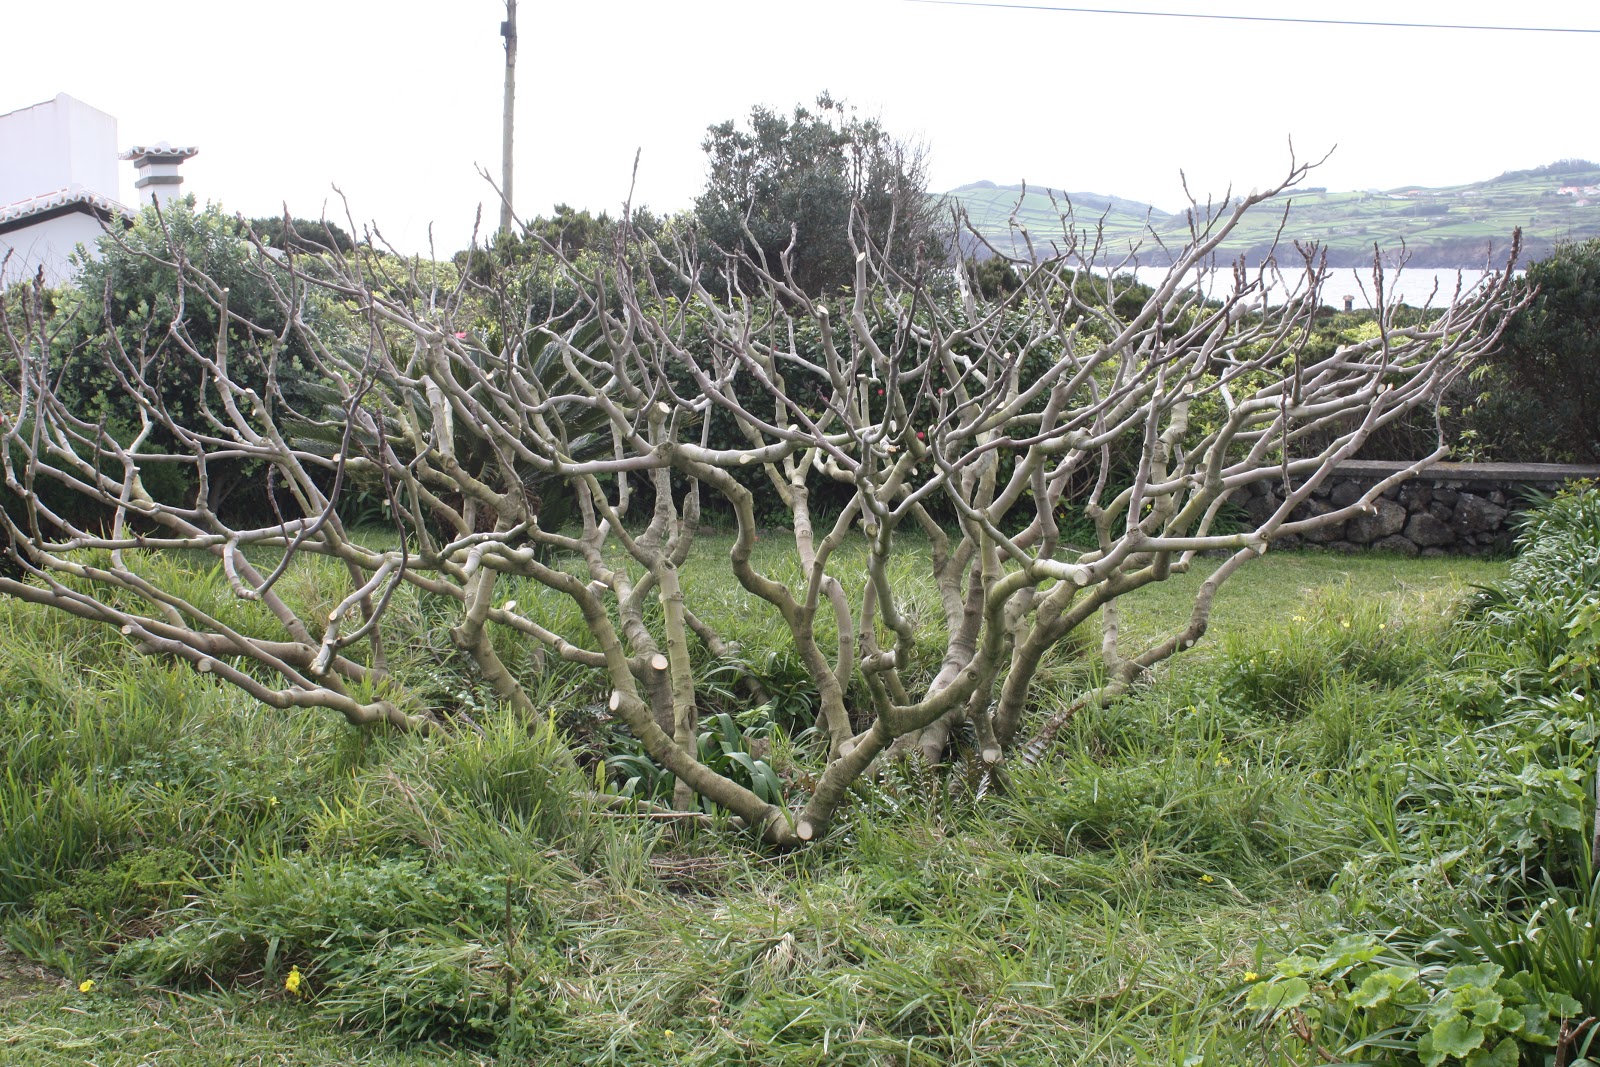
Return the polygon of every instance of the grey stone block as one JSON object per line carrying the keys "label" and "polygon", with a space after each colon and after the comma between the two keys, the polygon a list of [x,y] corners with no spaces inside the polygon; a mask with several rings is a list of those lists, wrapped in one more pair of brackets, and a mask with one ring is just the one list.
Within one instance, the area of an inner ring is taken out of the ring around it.
{"label": "grey stone block", "polygon": [[1323,544],[1344,539],[1346,535],[1346,523],[1339,522],[1307,531],[1302,535],[1307,544]]}
{"label": "grey stone block", "polygon": [[1400,533],[1407,523],[1407,514],[1405,509],[1393,501],[1381,498],[1375,502],[1375,513],[1359,515],[1347,523],[1347,539],[1359,543],[1369,543]]}
{"label": "grey stone block", "polygon": [[1485,498],[1469,493],[1461,493],[1454,508],[1451,524],[1461,534],[1474,534],[1490,532],[1502,526],[1509,513],[1506,509],[1494,504]]}
{"label": "grey stone block", "polygon": [[1404,529],[1404,536],[1416,545],[1424,547],[1439,546],[1450,544],[1456,540],[1455,532],[1446,524],[1430,513],[1421,512],[1411,516]]}
{"label": "grey stone block", "polygon": [[1252,525],[1258,527],[1267,521],[1279,505],[1276,499],[1269,495],[1252,495],[1244,503],[1245,511]]}
{"label": "grey stone block", "polygon": [[1375,550],[1389,552],[1411,557],[1417,556],[1421,550],[1416,544],[1403,536],[1397,535],[1392,535],[1375,542],[1370,546]]}
{"label": "grey stone block", "polygon": [[1430,503],[1432,498],[1430,489],[1426,486],[1412,482],[1404,486],[1398,499],[1400,503],[1409,510],[1415,510]]}
{"label": "grey stone block", "polygon": [[1330,503],[1336,508],[1344,508],[1354,503],[1363,496],[1370,484],[1351,481],[1344,481],[1337,484],[1330,493]]}

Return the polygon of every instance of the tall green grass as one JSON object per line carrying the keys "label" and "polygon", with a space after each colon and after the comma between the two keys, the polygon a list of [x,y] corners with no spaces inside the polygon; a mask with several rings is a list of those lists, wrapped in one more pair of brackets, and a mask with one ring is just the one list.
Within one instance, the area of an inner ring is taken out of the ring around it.
{"label": "tall green grass", "polygon": [[1343,905],[1345,929],[1363,930],[1372,951],[1401,957],[1301,965],[1306,949],[1277,964],[1276,974],[1244,1002],[1274,1039],[1310,1055],[1319,1045],[1368,1062],[1446,1064],[1577,1063],[1600,1049],[1592,1030],[1600,1008],[1600,890],[1590,849],[1595,821],[1596,741],[1600,734],[1592,692],[1596,680],[1592,623],[1600,582],[1600,493],[1579,486],[1547,502],[1529,516],[1507,576],[1481,585],[1437,650],[1449,658],[1426,674],[1418,697],[1438,710],[1430,721],[1411,718],[1410,731],[1364,747],[1336,804],[1368,831],[1333,884]]}
{"label": "tall green grass", "polygon": [[[1269,556],[1222,591],[1212,634],[1119,702],[1074,720],[1046,759],[1000,778],[894,763],[863,784],[834,835],[804,852],[771,855],[719,827],[671,826],[641,813],[590,807],[557,750],[616,730],[594,707],[600,692],[587,674],[550,660],[536,677],[537,722],[505,713],[437,645],[446,609],[408,590],[391,625],[397,679],[421,700],[452,702],[479,726],[435,739],[352,729],[323,715],[268,711],[181,668],[128,656],[116,635],[14,603],[0,603],[0,735],[6,776],[0,794],[0,932],[14,948],[96,988],[114,1006],[151,991],[178,992],[188,1004],[333,1024],[390,1044],[479,1049],[508,1063],[1213,1064],[1295,1061],[1263,1046],[1259,1021],[1238,1009],[1250,974],[1299,943],[1427,915],[1499,914],[1509,876],[1537,886],[1552,863],[1543,812],[1562,786],[1525,769],[1558,769],[1587,751],[1579,726],[1514,725],[1447,678],[1467,640],[1448,620],[1464,585],[1500,574],[1491,564]],[[739,750],[801,796],[824,755],[806,740],[805,680],[765,615],[723,579],[725,538],[685,565],[685,584],[723,591],[709,619],[741,645],[737,660],[703,668],[710,738],[729,759]],[[1202,572],[1131,598],[1122,620],[1128,634],[1160,634],[1183,616]],[[1091,655],[1069,648],[1047,667],[1040,716],[1096,668]],[[284,588],[307,611],[340,588],[338,575],[312,560]],[[577,639],[579,622],[559,600],[509,582],[507,592]],[[227,596],[206,561],[194,561],[193,596]],[[506,659],[532,672],[528,646],[498,634]],[[783,546],[761,543],[757,563],[781,572]],[[740,675],[754,670],[770,703],[759,707]],[[915,607],[938,619],[932,589],[918,589]],[[837,564],[860,567],[859,544],[849,544]],[[912,574],[918,546],[895,564]]]}

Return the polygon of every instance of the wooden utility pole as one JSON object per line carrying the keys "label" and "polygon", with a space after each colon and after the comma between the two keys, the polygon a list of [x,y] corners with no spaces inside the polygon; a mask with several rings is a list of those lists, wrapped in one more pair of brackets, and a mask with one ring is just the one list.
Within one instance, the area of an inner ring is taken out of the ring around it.
{"label": "wooden utility pole", "polygon": [[506,0],[506,20],[501,23],[501,33],[505,43],[506,59],[504,91],[502,154],[502,199],[499,230],[502,235],[510,235],[514,219],[512,204],[513,186],[513,149],[514,127],[515,75],[517,47],[516,12],[517,0]]}

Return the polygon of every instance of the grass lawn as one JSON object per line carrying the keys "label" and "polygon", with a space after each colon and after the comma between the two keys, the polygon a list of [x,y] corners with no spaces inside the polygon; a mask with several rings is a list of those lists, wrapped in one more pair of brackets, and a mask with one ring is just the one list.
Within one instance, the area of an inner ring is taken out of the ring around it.
{"label": "grass lawn", "polygon": [[[570,805],[542,769],[547,742],[486,709],[484,738],[431,739],[355,732],[323,716],[269,712],[182,669],[124,656],[115,636],[14,603],[0,604],[0,690],[8,694],[0,735],[12,789],[0,788],[0,820],[19,830],[0,858],[0,927],[12,947],[0,956],[0,1061],[27,1065],[847,1063],[872,1064],[1188,1063],[1299,1062],[1269,1048],[1237,1005],[1248,979],[1302,942],[1391,921],[1392,914],[1480,899],[1494,856],[1466,844],[1444,882],[1413,875],[1451,842],[1380,830],[1394,754],[1456,732],[1430,683],[1449,651],[1448,622],[1467,587],[1503,575],[1504,563],[1281,553],[1247,566],[1220,594],[1209,635],[1126,701],[1077,720],[1039,768],[1016,768],[1003,791],[901,765],[861,790],[839,832],[810,850],[771,856],[720,833],[685,832]],[[1208,565],[1126,600],[1124,627],[1154,636],[1181,618]],[[707,615],[750,648],[775,629],[731,590]],[[684,572],[689,592],[729,588],[714,538]],[[811,757],[796,743],[771,757],[798,781]],[[415,673],[428,676],[426,610],[416,608]],[[545,693],[573,705],[592,697],[562,680]],[[764,539],[757,562],[781,567],[783,545]],[[305,974],[304,996],[282,988],[290,965]]]}

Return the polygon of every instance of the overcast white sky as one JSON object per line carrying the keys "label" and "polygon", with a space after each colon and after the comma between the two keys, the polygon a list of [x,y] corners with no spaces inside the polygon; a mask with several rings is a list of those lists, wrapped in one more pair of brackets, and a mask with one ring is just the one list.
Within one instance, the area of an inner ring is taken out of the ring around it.
{"label": "overcast white sky", "polygon": [[[1339,148],[1310,182],[1338,189],[1468,182],[1570,156],[1600,158],[1595,85],[1600,36],[1291,25],[933,5],[902,0],[520,0],[515,199],[520,214],[538,214],[557,202],[613,212],[627,194],[634,150],[642,150],[636,201],[664,211],[688,206],[705,178],[700,142],[707,124],[745,114],[758,101],[785,110],[825,89],[930,145],[937,190],[980,179],[1116,194],[1172,210],[1182,204],[1181,168],[1198,191],[1266,185],[1286,169],[1288,136],[1304,156]],[[185,189],[246,214],[318,214],[338,184],[359,220],[375,220],[398,247],[423,250],[430,221],[441,254],[465,245],[479,202],[492,226],[496,209],[475,165],[499,172],[503,52],[498,34],[503,0],[162,0],[0,0],[0,113],[66,92],[118,118],[122,146],[159,140],[199,145],[201,153],[184,166]],[[1600,3],[1587,0],[1021,0],[1095,7],[1234,14],[1600,28]],[[122,194],[132,200],[130,166]]]}

